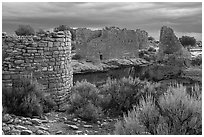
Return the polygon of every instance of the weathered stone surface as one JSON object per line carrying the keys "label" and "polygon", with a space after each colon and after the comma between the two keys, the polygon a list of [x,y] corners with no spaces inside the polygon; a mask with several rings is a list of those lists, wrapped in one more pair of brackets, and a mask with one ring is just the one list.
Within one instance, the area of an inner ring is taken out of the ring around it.
{"label": "weathered stone surface", "polygon": [[23,123],[26,125],[32,125],[33,123],[29,121],[24,121]]}
{"label": "weathered stone surface", "polygon": [[68,127],[74,130],[78,130],[78,127],[75,125],[71,125],[67,124]]}
{"label": "weathered stone surface", "polygon": [[3,129],[2,130],[5,132],[10,131],[10,127],[9,126],[5,126],[1,128]]}
{"label": "weathered stone surface", "polygon": [[112,59],[104,61],[98,64],[94,64],[89,62],[77,61],[73,61],[72,60],[71,65],[73,68],[73,73],[75,74],[80,73],[84,73],[89,72],[87,73],[94,72],[103,72],[113,69],[124,67],[132,66],[145,65],[149,64],[149,62],[143,59],[137,58],[131,58],[129,59]]}
{"label": "weathered stone surface", "polygon": [[138,52],[139,48],[143,48],[147,47],[147,41],[148,33],[144,31],[139,29],[135,30],[120,29],[116,27],[109,27],[111,28],[106,28],[102,30],[97,30],[93,31],[89,29],[84,28],[80,28],[76,29],[76,53],[89,60],[95,61],[104,60],[115,58],[136,57],[138,57]]}
{"label": "weathered stone surface", "polygon": [[7,122],[13,118],[8,114],[5,114],[2,118],[2,122]]}
{"label": "weathered stone surface", "polygon": [[75,122],[79,120],[76,118],[74,118],[73,121],[75,121]]}
{"label": "weathered stone surface", "polygon": [[173,29],[170,28],[166,26],[163,26],[161,29],[160,33],[160,37],[159,52],[163,52],[165,54],[172,54],[180,50],[182,50],[182,46],[180,42],[176,36],[175,35]]}
{"label": "weathered stone surface", "polygon": [[88,128],[93,128],[93,126],[91,125],[83,125],[83,127]]}
{"label": "weathered stone surface", "polygon": [[23,130],[27,130],[27,128],[23,126],[19,125],[15,126],[16,129]]}
{"label": "weathered stone surface", "polygon": [[171,56],[172,60],[173,58],[172,63],[177,63],[174,65],[176,65],[180,64],[180,61],[178,64],[177,61],[176,62],[175,58],[181,58],[178,60],[182,60],[183,63],[181,63],[183,65],[187,65],[187,63],[186,61],[190,59],[191,55],[190,52],[189,52],[183,47],[178,39],[174,33],[173,29],[169,28],[170,27],[163,26],[161,29],[160,35],[160,39],[159,50],[157,56],[157,60],[160,61],[166,61],[170,59]]}
{"label": "weathered stone surface", "polygon": [[[7,85],[13,85],[13,81],[17,80],[19,75],[27,75],[25,76],[31,75],[38,79],[40,84],[41,84],[45,87],[44,91],[53,92],[60,91],[66,93],[71,88],[72,84],[72,69],[70,65],[71,61],[71,34],[68,30],[68,32],[58,32],[58,35],[63,38],[47,38],[35,41],[34,37],[17,37],[12,36],[6,37],[2,39],[2,50],[4,54],[2,62],[2,73],[3,75],[2,80],[2,84]],[[53,86],[49,88],[49,82],[41,82],[44,81],[51,81],[52,78],[52,83],[57,83]],[[57,74],[64,75],[64,81],[62,81],[60,76],[54,76]],[[35,72],[40,72],[40,75],[35,74]],[[57,67],[59,69],[53,69]],[[70,84],[66,84],[67,81]],[[53,97],[57,96],[53,94]],[[61,60],[62,56],[64,58]],[[60,103],[62,102],[57,102]]]}
{"label": "weathered stone surface", "polygon": [[43,122],[39,119],[33,118],[35,119],[31,119],[31,122],[34,124],[39,125]]}
{"label": "weathered stone surface", "polygon": [[122,66],[130,66],[134,64],[129,60],[125,59],[111,59],[103,62],[106,64],[112,66],[112,65],[121,67]]}
{"label": "weathered stone surface", "polygon": [[21,131],[19,130],[14,129],[12,130],[11,131],[11,135],[20,135],[21,133]]}
{"label": "weathered stone surface", "polygon": [[37,130],[36,133],[38,135],[43,135],[45,133],[41,130]]}
{"label": "weathered stone surface", "polygon": [[22,120],[17,117],[16,117],[13,122],[14,124],[18,124],[22,122]]}
{"label": "weathered stone surface", "polygon": [[172,29],[168,27],[164,26],[161,28],[160,39],[159,50],[157,54],[157,58],[156,59],[157,63],[149,66],[146,70],[145,75],[154,80],[160,80],[169,79],[174,77],[178,77],[182,74],[182,70],[186,68],[187,67],[189,67],[190,61],[191,56],[189,52],[183,47],[174,33],[173,29]]}
{"label": "weathered stone surface", "polygon": [[[2,117],[5,115],[7,116],[5,117],[11,117],[11,119],[9,119],[14,121],[9,124],[5,122],[2,123],[2,132],[3,130],[6,135],[28,135],[32,134],[43,135],[49,135],[50,133],[47,123],[41,123],[42,120],[37,118],[32,118],[32,119],[28,117],[23,117],[14,115],[4,114]],[[48,122],[50,120],[46,118],[46,116],[45,115],[44,120],[47,119]],[[17,122],[13,122],[15,121],[19,121]],[[33,122],[35,123],[32,123]],[[39,125],[41,126],[38,126]]]}
{"label": "weathered stone surface", "polygon": [[31,135],[32,133],[32,131],[30,130],[22,130],[21,133],[21,135]]}
{"label": "weathered stone surface", "polygon": [[37,128],[41,130],[49,131],[50,130],[46,127],[40,126],[34,126]]}
{"label": "weathered stone surface", "polygon": [[43,131],[43,135],[49,135],[51,134],[47,131]]}
{"label": "weathered stone surface", "polygon": [[77,134],[83,133],[83,131],[76,131]]}
{"label": "weathered stone surface", "polygon": [[55,133],[58,135],[64,133],[60,130]]}

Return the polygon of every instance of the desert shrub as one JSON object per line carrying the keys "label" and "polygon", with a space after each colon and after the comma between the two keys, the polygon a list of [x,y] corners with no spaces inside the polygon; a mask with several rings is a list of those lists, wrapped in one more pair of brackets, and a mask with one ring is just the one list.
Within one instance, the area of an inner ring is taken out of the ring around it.
{"label": "desert shrub", "polygon": [[100,88],[100,91],[103,96],[102,107],[104,111],[114,115],[121,115],[124,113],[126,113],[134,107],[132,106],[138,104],[141,97],[145,97],[148,94],[154,94],[156,97],[157,91],[155,88],[158,88],[158,91],[160,85],[152,84],[152,86],[149,85],[151,85],[150,83],[146,81],[142,81],[139,79],[138,78],[134,79],[130,77],[128,78],[123,78],[119,80],[114,80],[108,79],[106,83]]}
{"label": "desert shrub", "polygon": [[13,87],[11,88],[5,88],[3,85],[2,92],[2,103],[7,112],[8,113],[12,113],[17,115],[26,116],[31,116],[29,117],[36,116],[40,116],[43,114],[45,106],[46,107],[51,108],[52,106],[50,102],[51,102],[51,98],[49,103],[48,100],[49,99],[46,99],[42,91],[43,90],[43,86],[40,84],[34,79],[19,76],[18,79],[13,82]]}
{"label": "desert shrub", "polygon": [[116,114],[123,114],[123,112],[131,108],[133,103],[135,103],[139,93],[139,92],[135,90],[140,87],[138,79],[134,80],[133,78],[124,78],[120,80],[113,79],[115,80],[108,79],[106,83],[106,84],[103,85],[100,91],[101,91],[101,94],[103,94],[103,98],[105,101],[104,100],[102,104],[104,112],[110,112],[110,113],[114,112]]}
{"label": "desert shrub", "polygon": [[99,105],[100,105],[100,100],[99,91],[96,87],[96,86],[86,81],[81,81],[83,82],[77,82],[75,86],[72,87],[71,92],[72,92],[70,97],[71,107],[69,111],[69,112],[73,113],[79,117],[83,118],[82,119],[95,121],[97,119],[102,115],[102,113],[101,109]]}
{"label": "desert shrub", "polygon": [[54,28],[54,32],[62,31],[69,30],[71,28],[66,25],[59,25],[58,27]]}
{"label": "desert shrub", "polygon": [[146,131],[147,131],[152,134],[156,134],[157,133],[156,130],[157,125],[159,124],[160,114],[159,114],[157,106],[155,105],[155,101],[153,97],[150,96],[152,95],[149,95],[145,98],[147,99],[141,99],[140,102],[139,106],[137,111],[138,115],[139,122],[144,126],[146,127]]}
{"label": "desert shrub", "polygon": [[125,114],[122,121],[118,121],[115,125],[115,134],[125,135],[146,134],[154,134],[156,129],[155,127],[156,127],[159,121],[159,116],[160,118],[159,112],[158,112],[154,103],[154,99],[150,96],[147,96],[146,99],[142,98],[141,99],[139,105],[136,107],[131,111],[129,111],[127,117]]}
{"label": "desert shrub", "polygon": [[187,86],[186,85],[186,90],[187,94],[191,96],[192,97],[197,98],[195,99],[201,100],[202,98],[202,89],[201,85],[198,84],[200,83],[195,83],[195,84]]}
{"label": "desert shrub", "polygon": [[15,31],[16,35],[21,36],[23,36],[34,35],[35,33],[34,29],[29,25],[19,25],[18,29]]}
{"label": "desert shrub", "polygon": [[167,90],[168,87],[166,85],[159,83],[145,82],[145,83],[142,88],[141,91],[143,94],[143,98],[146,99],[146,97],[151,96],[157,103],[160,96],[165,94]]}
{"label": "desert shrub", "polygon": [[[143,132],[152,134],[156,135],[193,135],[202,134],[202,112],[201,114],[202,109],[201,104],[202,106],[201,100],[196,97],[190,95],[186,93],[186,88],[182,86],[177,87],[170,87],[164,95],[160,96],[159,101],[157,106],[156,102],[153,97],[149,96],[146,99],[142,98],[138,106],[137,106],[125,116],[122,121],[118,121],[115,126],[116,126],[115,133],[118,134],[130,134],[130,130],[132,134],[142,134]],[[133,125],[136,127],[142,127],[142,133],[137,131],[141,128],[134,128]]]}
{"label": "desert shrub", "polygon": [[9,89],[3,88],[2,92],[3,98],[3,107],[4,105],[7,109],[8,113],[13,113],[19,115],[24,115],[28,116],[37,115],[41,115],[43,111],[41,106],[39,96],[40,98],[40,87],[38,83],[25,78],[19,78],[12,88]]}
{"label": "desert shrub", "polygon": [[48,93],[46,94],[48,95],[42,94],[40,103],[42,106],[44,114],[45,113],[47,113],[56,109],[57,105],[57,104],[51,96],[52,96],[52,95]]}
{"label": "desert shrub", "polygon": [[37,33],[36,31],[36,35],[41,36],[48,36],[48,34],[45,30],[41,29],[39,29]]}
{"label": "desert shrub", "polygon": [[168,134],[179,134],[179,135],[183,134],[187,135],[192,134],[201,134],[202,132],[202,118],[201,120],[202,114],[202,106],[201,100],[198,100],[198,99],[191,96],[186,93],[186,88],[182,86],[179,87],[170,89],[169,89],[168,93],[160,98],[159,104],[160,108],[161,115],[165,118],[164,119],[163,125],[165,123],[168,128],[168,130],[166,130]]}
{"label": "desert shrub", "polygon": [[114,133],[118,135],[139,135],[147,133],[145,131],[145,127],[142,125],[140,123],[138,119],[138,113],[135,112],[135,110],[131,110],[133,111],[129,112],[127,116],[125,115],[124,114],[123,120],[119,121],[115,124],[115,129]]}
{"label": "desert shrub", "polygon": [[88,102],[84,107],[78,107],[80,108],[76,109],[75,114],[81,118],[85,120],[91,121],[95,121],[102,116],[103,112],[102,114],[102,109],[100,107],[96,106],[92,103]]}

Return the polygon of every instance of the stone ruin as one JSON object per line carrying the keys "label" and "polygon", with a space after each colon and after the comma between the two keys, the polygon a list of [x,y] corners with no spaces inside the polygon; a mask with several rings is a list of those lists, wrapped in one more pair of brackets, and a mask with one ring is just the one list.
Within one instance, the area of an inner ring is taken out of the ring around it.
{"label": "stone ruin", "polygon": [[187,49],[186,49],[182,46],[180,42],[174,33],[173,29],[172,29],[168,27],[164,26],[161,28],[160,37],[159,50],[156,56],[157,56],[156,59],[157,62],[148,67],[145,73],[147,75],[152,79],[157,80],[161,80],[168,79],[173,77],[177,77],[181,75],[183,69],[184,69],[190,65],[190,60],[191,56]]}
{"label": "stone ruin", "polygon": [[34,37],[6,37],[2,39],[2,49],[3,53],[2,66],[2,82],[4,86],[10,88],[16,86],[14,82],[18,80],[19,76],[34,77],[38,80],[39,83],[43,85],[45,92],[53,93],[57,102],[61,101],[63,97],[67,94],[72,85],[73,81],[73,73],[71,65],[71,34],[69,31],[65,31],[56,37],[55,38],[47,37],[42,38],[42,39]]}
{"label": "stone ruin", "polygon": [[139,29],[135,30],[120,29],[116,27],[111,27],[109,28],[107,27],[102,30],[95,30],[93,31],[89,29],[85,28],[80,28],[76,29],[76,54],[80,55],[81,57],[94,62],[95,61],[106,60],[116,58],[131,58],[138,57],[138,53],[139,49],[142,49],[147,47],[148,45],[147,41],[148,37],[148,33],[145,31]]}
{"label": "stone ruin", "polygon": [[189,65],[189,63],[191,56],[189,51],[183,47],[179,40],[174,33],[173,29],[170,28],[166,26],[164,26],[161,28],[160,37],[159,50],[157,56],[157,60],[170,65],[179,66],[183,66],[185,67]]}

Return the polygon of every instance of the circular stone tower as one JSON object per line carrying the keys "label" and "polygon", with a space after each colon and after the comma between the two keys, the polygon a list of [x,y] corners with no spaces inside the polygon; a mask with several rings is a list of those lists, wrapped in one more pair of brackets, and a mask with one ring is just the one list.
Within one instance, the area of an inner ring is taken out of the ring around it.
{"label": "circular stone tower", "polygon": [[53,37],[45,37],[41,38],[31,37],[12,37],[4,38],[2,44],[2,48],[5,55],[2,61],[2,84],[6,87],[10,87],[19,86],[16,83],[20,77],[25,76],[29,78],[33,78],[37,79],[38,83],[42,84],[44,88],[43,92],[51,93],[52,96],[57,103],[62,102],[69,92],[73,82],[73,73],[71,65],[71,34],[68,30],[63,32],[59,32]]}

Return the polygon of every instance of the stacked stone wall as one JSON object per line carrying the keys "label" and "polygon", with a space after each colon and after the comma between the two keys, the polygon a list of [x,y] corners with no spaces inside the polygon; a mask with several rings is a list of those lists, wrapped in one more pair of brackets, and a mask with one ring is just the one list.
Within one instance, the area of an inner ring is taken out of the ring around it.
{"label": "stacked stone wall", "polygon": [[2,39],[2,82],[5,87],[10,87],[14,86],[14,81],[18,79],[20,74],[20,76],[30,76],[36,78],[40,84],[42,84],[45,92],[53,93],[56,95],[61,97],[67,93],[72,85],[73,81],[73,73],[71,65],[71,33],[68,31],[59,37],[57,38],[53,38],[45,37],[47,38],[25,37],[18,38],[16,37],[7,37]]}
{"label": "stacked stone wall", "polygon": [[81,57],[86,59],[88,60],[95,61],[106,60],[116,58],[131,58],[138,57],[138,53],[139,49],[143,49],[147,47],[148,45],[147,41],[148,35],[148,33],[144,31],[139,29],[135,30],[131,30],[115,28],[110,28],[101,30],[97,30],[93,31],[92,30],[83,28],[83,29],[78,28],[76,31],[76,54],[80,55]]}

